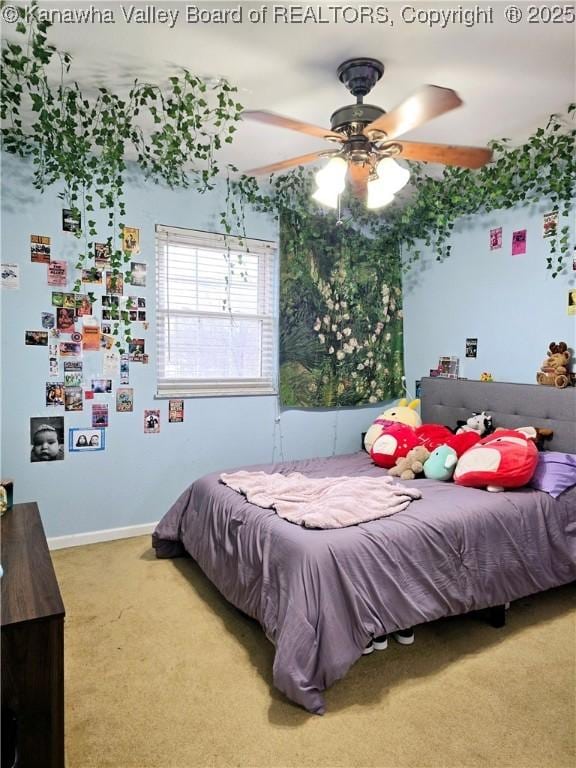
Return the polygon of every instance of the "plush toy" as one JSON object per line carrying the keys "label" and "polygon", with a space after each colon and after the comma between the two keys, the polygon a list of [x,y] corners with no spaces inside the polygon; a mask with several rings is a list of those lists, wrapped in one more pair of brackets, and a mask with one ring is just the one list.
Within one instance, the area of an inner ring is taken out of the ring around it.
{"label": "plush toy", "polygon": [[488,372],[482,372],[480,375],[480,381],[483,382],[492,382],[494,381],[492,373]]}
{"label": "plush toy", "polygon": [[395,464],[397,459],[406,456],[409,450],[420,444],[413,428],[404,424],[398,422],[393,424],[384,431],[373,443],[370,453],[372,460],[379,466],[390,470]]}
{"label": "plush toy", "polygon": [[423,469],[426,478],[442,481],[447,481],[451,479],[458,461],[458,456],[454,448],[447,445],[441,445],[434,450],[424,464]]}
{"label": "plush toy", "polygon": [[364,440],[364,447],[369,454],[376,439],[388,426],[387,422],[399,422],[413,427],[417,427],[421,425],[421,420],[419,415],[415,409],[419,406],[420,400],[414,400],[408,404],[407,399],[402,399],[394,406],[387,409],[378,416],[366,433]]}
{"label": "plush toy", "polygon": [[427,448],[430,452],[440,445],[449,443],[450,439],[455,436],[450,429],[442,425],[436,424],[424,424],[414,430],[420,444]]}
{"label": "plush toy", "polygon": [[505,429],[496,431],[491,435],[482,439],[478,444],[467,451],[459,460],[454,473],[455,483],[463,486],[485,488],[489,491],[500,491],[507,489],[520,487],[528,483],[535,471],[538,460],[538,452],[533,441],[520,430],[509,430]]}
{"label": "plush toy", "polygon": [[396,465],[389,470],[389,475],[396,476],[404,480],[411,480],[423,472],[424,462],[429,458],[430,454],[428,450],[423,446],[419,445],[409,451],[406,456],[396,460]]}
{"label": "plush toy", "polygon": [[567,387],[570,382],[569,370],[571,359],[571,355],[565,342],[556,343],[552,342],[549,346],[548,357],[543,363],[540,370],[537,374],[536,379],[538,384],[563,388]]}
{"label": "plush toy", "polygon": [[385,419],[380,415],[372,424],[369,428],[364,437],[364,448],[369,454],[376,439],[389,427],[396,423],[388,419]]}
{"label": "plush toy", "polygon": [[422,422],[420,416],[416,410],[420,404],[420,399],[412,400],[409,404],[406,399],[402,399],[395,405],[385,411],[381,414],[382,418],[387,419],[405,424],[415,428],[421,426]]}
{"label": "plush toy", "polygon": [[464,422],[460,421],[457,424],[458,428],[456,434],[460,434],[464,432],[476,432],[480,437],[485,436],[492,431],[492,419],[491,415],[483,411],[479,413],[473,413],[473,415]]}

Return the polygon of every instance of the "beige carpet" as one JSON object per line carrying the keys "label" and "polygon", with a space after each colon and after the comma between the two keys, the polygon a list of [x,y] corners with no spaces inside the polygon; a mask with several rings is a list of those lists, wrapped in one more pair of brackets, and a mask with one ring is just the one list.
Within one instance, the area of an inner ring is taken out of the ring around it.
{"label": "beige carpet", "polygon": [[389,645],[389,649],[363,658],[326,695],[328,711],[324,717],[310,715],[288,701],[271,686],[273,648],[257,625],[230,606],[190,560],[155,560],[147,536],[53,552],[53,557],[66,609],[66,739],[68,768],[111,765],[115,768],[192,768],[199,767],[317,768],[572,768],[575,764],[576,627],[573,585],[513,603],[506,628],[495,631],[478,617],[458,617],[419,627],[414,646]]}

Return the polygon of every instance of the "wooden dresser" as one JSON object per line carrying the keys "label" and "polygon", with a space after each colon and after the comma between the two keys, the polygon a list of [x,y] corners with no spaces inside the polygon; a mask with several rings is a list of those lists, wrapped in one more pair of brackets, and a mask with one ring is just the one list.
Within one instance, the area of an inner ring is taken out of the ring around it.
{"label": "wooden dresser", "polygon": [[[64,608],[49,551],[37,503],[16,504],[1,519],[1,562],[4,572],[1,582],[1,642],[2,768],[64,768]],[[16,763],[12,762],[15,744]]]}

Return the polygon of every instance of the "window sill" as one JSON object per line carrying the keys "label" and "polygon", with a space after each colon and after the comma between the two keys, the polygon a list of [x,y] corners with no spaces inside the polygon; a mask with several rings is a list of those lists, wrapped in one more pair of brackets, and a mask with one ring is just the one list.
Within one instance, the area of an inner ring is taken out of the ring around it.
{"label": "window sill", "polygon": [[255,397],[276,397],[279,391],[273,390],[247,391],[243,392],[235,391],[228,392],[205,390],[200,390],[195,392],[185,391],[186,392],[155,393],[153,400],[180,399],[215,398]]}

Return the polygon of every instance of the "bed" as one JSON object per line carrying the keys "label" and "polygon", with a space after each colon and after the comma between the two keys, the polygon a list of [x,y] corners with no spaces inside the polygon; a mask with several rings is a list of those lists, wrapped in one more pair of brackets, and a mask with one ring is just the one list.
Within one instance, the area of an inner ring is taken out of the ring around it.
{"label": "bed", "polygon": [[[358,660],[369,639],[440,618],[496,606],[576,580],[576,486],[557,497],[527,487],[512,492],[494,493],[425,479],[408,481],[421,490],[423,497],[398,514],[354,526],[330,530],[308,530],[280,518],[273,510],[257,507],[219,481],[219,472],[196,480],[185,490],[159,523],[152,537],[157,557],[191,556],[228,601],[259,622],[275,647],[273,684],[292,700],[315,714],[326,711],[322,692],[342,676]],[[576,453],[576,390],[501,383],[424,379],[422,383],[422,420],[452,426],[475,410],[490,410],[496,426],[539,426],[555,430],[548,449]],[[252,467],[267,472],[299,472],[310,477],[376,476],[385,471],[373,465],[364,450],[354,454]]]}

